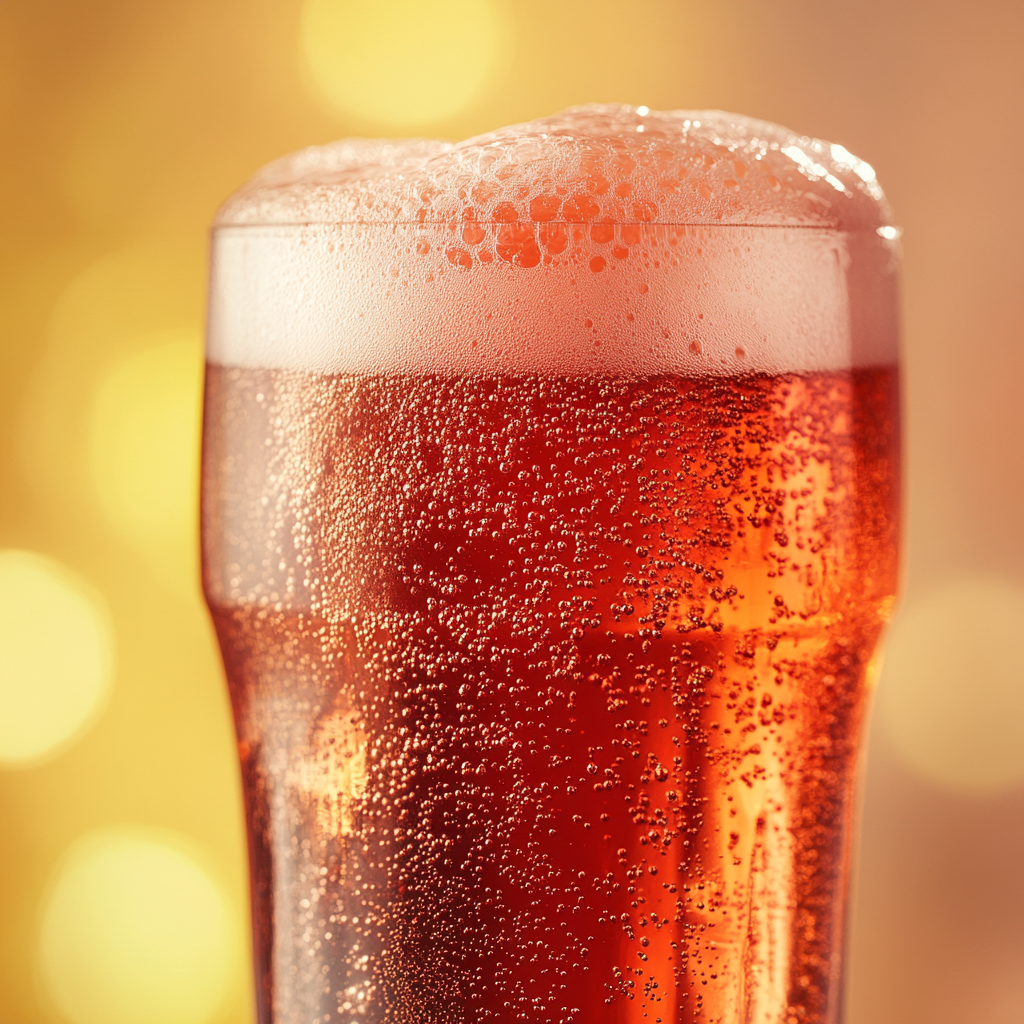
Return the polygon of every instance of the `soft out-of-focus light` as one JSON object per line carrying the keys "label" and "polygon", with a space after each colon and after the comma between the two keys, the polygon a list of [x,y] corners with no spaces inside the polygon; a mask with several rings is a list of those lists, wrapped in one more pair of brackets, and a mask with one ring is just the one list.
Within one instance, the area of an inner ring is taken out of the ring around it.
{"label": "soft out-of-focus light", "polygon": [[83,581],[58,562],[27,551],[0,550],[0,767],[26,766],[57,752],[85,732],[103,709],[111,685],[114,643],[109,617],[101,598]]}
{"label": "soft out-of-focus light", "polygon": [[172,837],[135,830],[101,829],[82,838],[69,850],[44,907],[37,954],[42,985],[60,1013],[73,1024],[203,1024],[217,1010],[240,965],[238,944],[221,890],[203,869]]}
{"label": "soft out-of-focus light", "polygon": [[200,396],[202,383],[200,339],[188,332],[159,332],[147,337],[140,347],[112,361],[98,379],[92,398],[88,427],[90,467],[98,501],[110,523],[131,542],[144,548],[188,541],[195,529],[197,501],[197,470]]}
{"label": "soft out-of-focus light", "polygon": [[[95,495],[89,456],[89,412],[97,378],[128,351],[136,351],[146,338],[169,327],[181,329],[178,338],[187,333],[200,311],[190,321],[188,304],[199,291],[199,280],[191,278],[184,253],[172,245],[145,244],[123,248],[86,265],[69,280],[53,306],[44,347],[36,364],[21,404],[17,441],[20,466],[47,518],[63,519],[84,540],[83,512]],[[199,360],[198,328],[191,329]]]}
{"label": "soft out-of-focus light", "polygon": [[1002,790],[1024,783],[1024,589],[1001,580],[970,579],[954,582],[907,608],[898,618],[887,650],[879,696],[879,711],[885,728],[898,750],[917,771],[933,781],[955,790],[981,792]]}
{"label": "soft out-of-focus light", "polygon": [[495,70],[509,31],[497,0],[436,0],[430,4],[417,0],[306,0],[301,22],[300,45],[302,56],[316,86],[341,111],[385,125],[412,126],[427,124],[459,113],[478,97]]}
{"label": "soft out-of-focus light", "polygon": [[889,225],[884,225],[876,229],[877,234],[883,238],[890,241],[898,239],[901,234],[901,230],[897,227]]}

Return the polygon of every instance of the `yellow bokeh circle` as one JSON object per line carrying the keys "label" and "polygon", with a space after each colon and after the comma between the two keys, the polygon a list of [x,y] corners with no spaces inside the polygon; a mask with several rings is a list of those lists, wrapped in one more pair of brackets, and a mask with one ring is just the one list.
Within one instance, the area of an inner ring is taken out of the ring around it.
{"label": "yellow bokeh circle", "polygon": [[509,33],[500,4],[492,0],[313,0],[305,0],[300,31],[300,53],[314,83],[331,104],[343,112],[384,125],[407,127],[427,124],[458,114],[478,98],[495,72]]}
{"label": "yellow bokeh circle", "polygon": [[114,645],[110,617],[102,599],[86,582],[57,561],[26,551],[0,550],[0,767],[28,766],[60,751],[86,731],[105,706],[112,680]]}
{"label": "yellow bokeh circle", "polygon": [[145,548],[187,544],[195,534],[198,511],[198,463],[202,376],[201,345],[196,333],[167,331],[151,334],[106,367],[95,385],[88,417],[89,466],[99,504],[112,526],[130,542]]}
{"label": "yellow bokeh circle", "polygon": [[982,793],[1003,790],[1024,784],[1024,588],[1002,579],[969,578],[958,580],[909,605],[897,618],[886,652],[878,701],[881,721],[893,744],[916,771],[938,784],[957,791]]}
{"label": "yellow bokeh circle", "polygon": [[38,972],[45,991],[63,1017],[72,1024],[203,1024],[218,1010],[240,967],[239,942],[221,889],[174,836],[128,829],[101,829],[80,839],[66,855],[43,907],[37,954]]}

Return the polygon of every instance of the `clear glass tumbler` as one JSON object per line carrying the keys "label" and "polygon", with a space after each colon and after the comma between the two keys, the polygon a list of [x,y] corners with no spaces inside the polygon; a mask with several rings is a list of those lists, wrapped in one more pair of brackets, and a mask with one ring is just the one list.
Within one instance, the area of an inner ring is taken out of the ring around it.
{"label": "clear glass tumbler", "polygon": [[260,1022],[619,1024],[669,1022],[816,1024],[838,1020],[854,787],[876,652],[896,591],[899,491],[895,233],[871,168],[845,150],[735,115],[592,106],[462,143],[347,141],[297,154],[268,167],[224,205],[214,230],[203,466],[204,580],[233,698],[248,820]]}

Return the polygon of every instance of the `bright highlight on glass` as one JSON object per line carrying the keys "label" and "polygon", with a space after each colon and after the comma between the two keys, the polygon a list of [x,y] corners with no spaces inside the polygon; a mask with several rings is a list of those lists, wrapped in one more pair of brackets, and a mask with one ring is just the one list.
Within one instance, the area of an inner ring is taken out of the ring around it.
{"label": "bright highlight on glass", "polygon": [[100,597],[82,580],[58,562],[27,551],[9,550],[0,552],[0,767],[26,766],[52,754],[84,732],[103,708],[111,685],[114,643],[109,617]]}
{"label": "bright highlight on glass", "polygon": [[498,4],[491,0],[438,0],[429,4],[416,0],[307,0],[301,19],[300,52],[314,81],[327,99],[342,112],[382,124],[407,127],[427,124],[458,114],[478,97],[496,66],[505,29]]}
{"label": "bright highlight on glass", "polygon": [[218,886],[193,859],[160,836],[108,828],[83,837],[71,850],[44,909],[38,954],[39,973],[47,993],[63,1016],[74,1024],[202,1024],[216,1011],[236,974],[240,957],[224,898]]}
{"label": "bright highlight on glass", "polygon": [[153,334],[148,345],[113,362],[99,379],[93,395],[89,424],[89,460],[96,496],[109,522],[131,542],[145,548],[186,541],[193,531],[197,498],[197,463],[201,382],[200,341],[190,332],[169,331]]}
{"label": "bright highlight on glass", "polygon": [[1024,783],[1024,626],[1024,590],[999,580],[971,579],[950,584],[900,614],[888,648],[879,696],[880,714],[892,740],[913,768],[932,781],[954,790],[980,792],[1000,791]]}

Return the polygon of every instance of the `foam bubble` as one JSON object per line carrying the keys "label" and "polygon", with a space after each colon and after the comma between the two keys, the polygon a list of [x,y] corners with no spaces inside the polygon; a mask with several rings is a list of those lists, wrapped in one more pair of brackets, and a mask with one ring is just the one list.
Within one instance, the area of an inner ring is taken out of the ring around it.
{"label": "foam bubble", "polygon": [[426,140],[349,140],[300,152],[268,166],[226,203],[216,220],[208,355],[220,364],[361,372],[657,372],[714,373],[822,369],[894,361],[894,238],[882,230],[892,220],[871,168],[842,147],[796,136],[778,126],[719,112],[645,112],[629,107],[590,106],[453,145]]}

